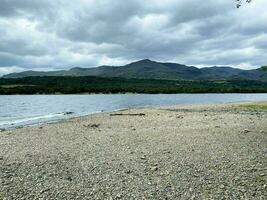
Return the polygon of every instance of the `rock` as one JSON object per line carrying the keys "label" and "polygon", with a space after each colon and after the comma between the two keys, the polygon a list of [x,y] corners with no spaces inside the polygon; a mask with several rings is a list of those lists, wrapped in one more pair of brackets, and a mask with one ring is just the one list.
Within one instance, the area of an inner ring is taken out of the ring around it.
{"label": "rock", "polygon": [[74,114],[74,112],[64,112],[64,115],[69,115]]}
{"label": "rock", "polygon": [[147,158],[145,157],[147,156],[143,155],[139,158],[143,160]]}
{"label": "rock", "polygon": [[69,177],[66,177],[66,181],[67,180],[71,182],[73,180],[71,176],[67,176]]}
{"label": "rock", "polygon": [[4,159],[3,156],[0,156],[0,160],[3,160]]}
{"label": "rock", "polygon": [[0,132],[3,132],[7,129],[2,128],[1,127]]}
{"label": "rock", "polygon": [[150,169],[153,171],[158,171],[158,167],[156,166],[155,166]]}
{"label": "rock", "polygon": [[121,199],[122,198],[122,194],[120,193],[119,192],[116,196],[117,199]]}
{"label": "rock", "polygon": [[41,189],[40,194],[42,194],[49,191],[50,189],[51,188],[47,188],[42,190]]}

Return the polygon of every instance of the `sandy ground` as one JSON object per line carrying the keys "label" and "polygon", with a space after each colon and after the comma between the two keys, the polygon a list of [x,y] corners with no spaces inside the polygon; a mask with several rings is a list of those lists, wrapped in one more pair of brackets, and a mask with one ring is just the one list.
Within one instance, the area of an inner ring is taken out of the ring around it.
{"label": "sandy ground", "polygon": [[39,126],[22,128],[14,130],[7,130],[0,132],[0,199],[267,199],[267,111],[261,111],[236,109],[231,105],[203,105],[201,106],[174,106],[125,110],[117,113],[130,114],[145,114],[143,115],[112,115],[105,113]]}

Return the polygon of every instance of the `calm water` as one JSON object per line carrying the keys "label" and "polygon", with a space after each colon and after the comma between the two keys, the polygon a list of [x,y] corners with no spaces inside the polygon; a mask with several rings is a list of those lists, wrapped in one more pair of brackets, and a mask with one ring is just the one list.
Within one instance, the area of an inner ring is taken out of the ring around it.
{"label": "calm water", "polygon": [[[246,101],[256,101],[267,100],[267,94],[159,94],[153,95],[141,94],[137,95],[131,94],[121,94],[117,95],[38,95],[0,96],[0,128],[13,127],[23,125],[27,125],[47,122],[72,117],[87,115],[92,113],[112,111],[125,108],[132,107],[157,106],[160,105],[187,104],[199,104],[220,103]],[[73,112],[73,114],[66,115],[66,112]]]}

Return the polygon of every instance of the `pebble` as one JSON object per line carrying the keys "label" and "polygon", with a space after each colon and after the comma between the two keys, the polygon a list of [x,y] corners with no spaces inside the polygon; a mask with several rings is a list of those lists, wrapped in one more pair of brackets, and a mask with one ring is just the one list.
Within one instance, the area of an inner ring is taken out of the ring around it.
{"label": "pebble", "polygon": [[122,198],[122,194],[120,193],[119,192],[116,196],[116,198],[121,199]]}
{"label": "pebble", "polygon": [[142,160],[146,159],[146,157],[147,156],[143,155],[140,157]]}
{"label": "pebble", "polygon": [[152,167],[151,170],[154,171],[158,171],[158,167],[154,166],[156,167]]}

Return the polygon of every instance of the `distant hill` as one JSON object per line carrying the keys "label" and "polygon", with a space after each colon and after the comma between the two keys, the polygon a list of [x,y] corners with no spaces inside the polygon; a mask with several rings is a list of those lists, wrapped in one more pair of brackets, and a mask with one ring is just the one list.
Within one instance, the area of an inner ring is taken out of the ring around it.
{"label": "distant hill", "polygon": [[267,73],[264,67],[256,69],[250,70],[243,70],[235,68],[229,67],[216,67],[198,68],[175,63],[165,63],[153,61],[145,59],[122,66],[115,67],[113,66],[102,66],[94,68],[83,68],[77,67],[69,70],[53,71],[46,72],[32,71],[27,71],[19,73],[14,73],[8,74],[3,76],[3,78],[20,78],[34,76],[88,76],[111,77],[153,79],[181,80],[196,80],[205,79],[209,80],[232,79],[241,79],[258,80],[262,80],[267,81]]}

